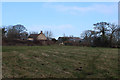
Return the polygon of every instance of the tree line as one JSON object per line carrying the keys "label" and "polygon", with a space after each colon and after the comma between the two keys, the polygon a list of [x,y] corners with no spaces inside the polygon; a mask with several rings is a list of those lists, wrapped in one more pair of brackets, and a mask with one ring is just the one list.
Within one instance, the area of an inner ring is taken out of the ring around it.
{"label": "tree line", "polygon": [[[18,25],[3,26],[2,29],[2,40],[6,40],[4,39],[11,40],[19,40],[17,39],[22,40],[27,40],[28,36],[31,34],[40,34],[37,32],[32,31],[34,32],[29,32],[28,34],[26,27],[20,24],[16,24]],[[49,39],[52,38],[53,34],[51,31],[44,31],[45,36]]]}
{"label": "tree line", "polygon": [[[94,30],[86,30],[81,34],[82,40],[80,43],[82,45],[89,46],[104,47],[113,47],[120,46],[120,26],[116,25],[116,24],[104,22],[100,22],[92,25],[94,26],[93,29]],[[26,28],[24,28],[26,27],[20,24],[16,24],[18,25],[2,26],[1,31],[2,29],[2,40],[27,40],[28,36],[31,34],[38,34],[38,32],[30,32],[28,33]],[[50,31],[44,31],[45,36],[49,39],[53,37],[53,33]]]}
{"label": "tree line", "polygon": [[93,30],[87,30],[82,33],[81,36],[82,37],[84,41],[83,40],[84,44],[91,46],[107,47],[115,47],[120,46],[120,27],[118,25],[111,23],[104,22],[100,22],[92,25],[94,26]]}

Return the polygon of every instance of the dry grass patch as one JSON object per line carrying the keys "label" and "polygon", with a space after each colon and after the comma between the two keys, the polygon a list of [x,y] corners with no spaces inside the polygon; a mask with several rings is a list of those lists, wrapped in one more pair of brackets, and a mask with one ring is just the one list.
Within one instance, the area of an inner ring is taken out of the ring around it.
{"label": "dry grass patch", "polygon": [[3,68],[3,78],[14,78],[12,77],[19,78],[101,78],[99,77],[108,78],[117,78],[119,77],[117,73],[118,71],[118,65],[117,67],[118,59],[118,49],[108,48],[99,48],[85,47],[67,46],[21,46],[3,46],[3,54],[2,52],[3,58],[2,62]]}

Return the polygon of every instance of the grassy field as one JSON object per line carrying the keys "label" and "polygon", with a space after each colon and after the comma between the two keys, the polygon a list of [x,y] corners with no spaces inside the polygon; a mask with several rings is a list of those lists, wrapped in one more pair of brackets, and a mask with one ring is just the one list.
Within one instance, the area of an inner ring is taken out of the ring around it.
{"label": "grassy field", "polygon": [[118,78],[118,49],[112,48],[99,48],[85,47],[67,46],[4,46],[2,50],[3,61],[2,62],[3,66],[2,70],[3,74],[3,78]]}

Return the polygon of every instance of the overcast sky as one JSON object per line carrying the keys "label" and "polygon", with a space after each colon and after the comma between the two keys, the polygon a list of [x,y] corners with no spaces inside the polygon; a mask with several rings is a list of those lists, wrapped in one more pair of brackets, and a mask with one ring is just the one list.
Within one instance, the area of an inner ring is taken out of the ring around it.
{"label": "overcast sky", "polygon": [[104,21],[112,23],[118,23],[118,3],[116,2],[3,2],[2,5],[2,25],[12,25],[21,24],[25,26],[29,32],[31,31],[35,31],[40,32],[41,30],[45,31],[46,30],[51,30],[53,33],[53,37],[57,38],[57,37],[61,36],[65,33],[66,36],[72,35],[78,37],[80,37],[80,35],[84,30],[93,29],[93,24],[99,22]]}

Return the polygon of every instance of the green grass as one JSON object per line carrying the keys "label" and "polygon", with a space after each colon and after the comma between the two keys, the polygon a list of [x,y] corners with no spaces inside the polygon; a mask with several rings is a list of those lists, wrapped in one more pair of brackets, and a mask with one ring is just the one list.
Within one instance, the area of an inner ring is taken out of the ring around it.
{"label": "green grass", "polygon": [[3,57],[2,62],[3,66],[2,68],[3,78],[118,78],[118,49],[112,48],[98,48],[86,47],[68,46],[4,46],[2,49],[2,55]]}

